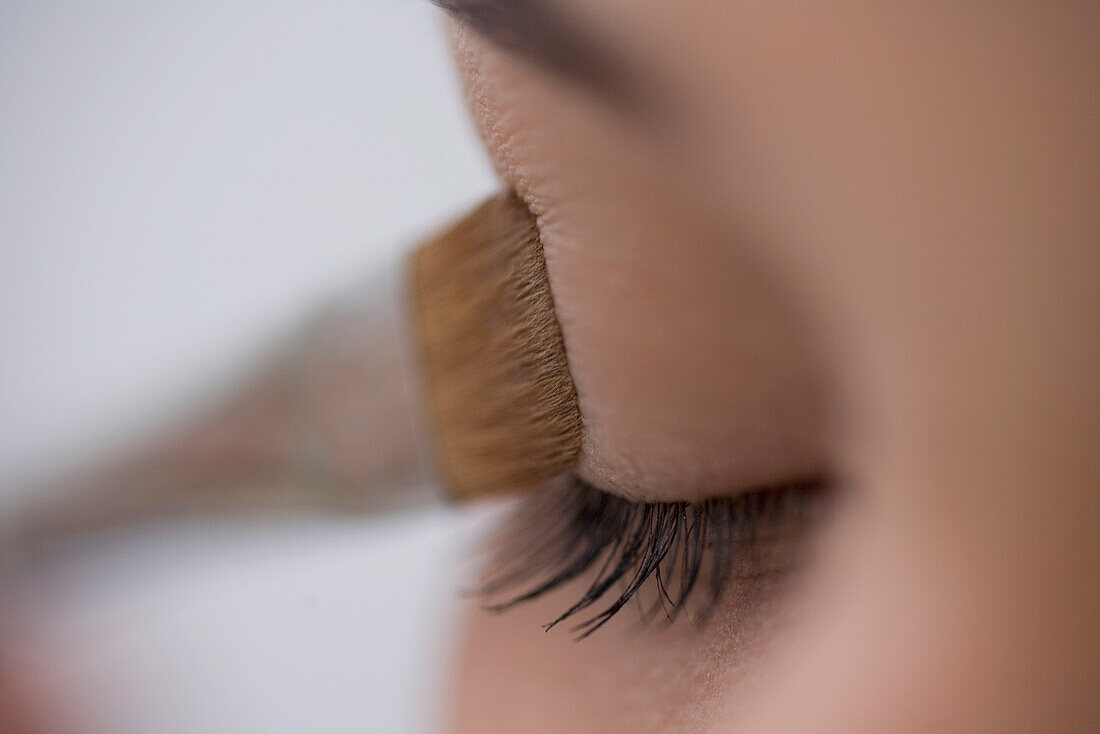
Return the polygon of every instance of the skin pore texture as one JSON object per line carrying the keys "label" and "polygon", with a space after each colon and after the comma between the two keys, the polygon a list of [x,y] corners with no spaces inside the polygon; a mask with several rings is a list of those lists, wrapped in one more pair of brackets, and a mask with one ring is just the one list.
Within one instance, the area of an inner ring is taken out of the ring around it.
{"label": "skin pore texture", "polygon": [[455,50],[473,114],[500,174],[538,216],[548,274],[585,425],[580,474],[603,489],[642,500],[691,500],[830,471],[844,487],[844,498],[797,573],[737,585],[711,625],[639,632],[629,610],[583,644],[539,627],[577,598],[576,586],[495,617],[472,607],[456,667],[451,725],[455,731],[1088,732],[1100,725],[1099,689],[1100,523],[1100,339],[1094,326],[1100,310],[1100,100],[1100,16],[1093,2],[919,3],[686,0],[678,3],[562,0],[561,7],[653,74],[655,99],[641,115],[623,111],[455,26]]}

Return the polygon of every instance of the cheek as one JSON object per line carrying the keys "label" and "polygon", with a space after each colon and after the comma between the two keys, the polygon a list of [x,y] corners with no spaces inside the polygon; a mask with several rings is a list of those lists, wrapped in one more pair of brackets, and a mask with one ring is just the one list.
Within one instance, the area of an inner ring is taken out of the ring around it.
{"label": "cheek", "polygon": [[460,38],[458,48],[476,118],[502,177],[524,197],[539,218],[549,276],[586,427],[580,472],[598,485],[629,495],[645,492],[650,499],[722,492],[818,474],[822,466],[820,392],[796,303],[755,255],[761,244],[748,232],[717,221],[699,206],[691,175],[651,133],[505,59],[471,38]]}
{"label": "cheek", "polygon": [[683,623],[665,629],[657,625],[641,629],[637,615],[629,609],[585,641],[573,642],[567,630],[557,628],[545,634],[540,626],[576,598],[581,589],[571,588],[497,616],[469,608],[463,641],[454,676],[452,720],[458,732],[516,731],[530,734],[601,731],[660,732],[667,734],[698,731],[727,702],[765,646],[760,621],[775,618],[768,606],[771,589],[759,583],[728,601],[712,624],[698,631]]}

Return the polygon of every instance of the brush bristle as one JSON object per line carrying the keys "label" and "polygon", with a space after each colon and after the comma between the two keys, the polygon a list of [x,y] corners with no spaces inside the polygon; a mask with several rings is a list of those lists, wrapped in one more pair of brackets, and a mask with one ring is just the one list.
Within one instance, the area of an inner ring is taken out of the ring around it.
{"label": "brush bristle", "polygon": [[542,248],[532,214],[514,194],[495,196],[416,252],[412,260],[412,294],[429,410],[433,418],[438,463],[455,498],[523,491],[541,487],[573,468],[581,445],[581,417],[546,274]]}

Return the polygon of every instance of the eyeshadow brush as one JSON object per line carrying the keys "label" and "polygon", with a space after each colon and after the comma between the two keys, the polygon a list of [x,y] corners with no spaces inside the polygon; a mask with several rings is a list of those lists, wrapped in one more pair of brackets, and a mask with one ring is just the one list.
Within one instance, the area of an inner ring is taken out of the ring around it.
{"label": "eyeshadow brush", "polygon": [[120,459],[94,463],[21,493],[0,519],[0,554],[29,559],[68,536],[160,519],[227,514],[244,515],[307,510],[360,513],[483,496],[526,492],[553,482],[571,469],[580,450],[581,419],[552,299],[535,219],[516,195],[499,194],[429,240],[361,290],[323,309],[214,403],[151,440],[133,443]]}

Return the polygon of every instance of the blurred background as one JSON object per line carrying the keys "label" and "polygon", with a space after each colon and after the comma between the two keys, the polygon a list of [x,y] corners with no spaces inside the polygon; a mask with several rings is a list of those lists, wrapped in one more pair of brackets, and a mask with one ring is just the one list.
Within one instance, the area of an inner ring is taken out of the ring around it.
{"label": "blurred background", "polygon": [[[497,187],[462,105],[437,12],[424,1],[321,2],[34,2],[0,3],[0,514],[16,512],[33,479],[118,446],[158,426],[210,390],[311,308],[358,280]],[[56,691],[49,707],[79,732],[397,732],[433,730],[445,670],[462,549],[486,521],[482,515],[435,510],[374,518],[289,517],[275,521],[199,521],[85,541],[69,550],[35,585],[32,624],[23,626],[15,656],[36,690]]]}

